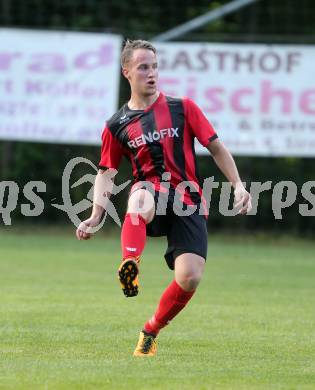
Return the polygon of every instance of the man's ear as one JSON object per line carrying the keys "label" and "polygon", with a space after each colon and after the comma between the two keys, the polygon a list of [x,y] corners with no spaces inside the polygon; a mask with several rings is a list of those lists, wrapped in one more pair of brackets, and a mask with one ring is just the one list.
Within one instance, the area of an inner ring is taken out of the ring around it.
{"label": "man's ear", "polygon": [[129,76],[129,72],[127,68],[122,68],[122,73],[124,77],[128,80],[130,79],[128,78]]}

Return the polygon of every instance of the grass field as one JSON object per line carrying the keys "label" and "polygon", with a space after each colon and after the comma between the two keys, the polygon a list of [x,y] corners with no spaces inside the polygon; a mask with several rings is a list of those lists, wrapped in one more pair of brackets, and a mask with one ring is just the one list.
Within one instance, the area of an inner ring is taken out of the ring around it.
{"label": "grass field", "polygon": [[216,236],[209,240],[209,256],[204,279],[191,303],[159,336],[158,356],[150,359],[133,358],[132,353],[144,321],[151,315],[164,288],[172,278],[162,259],[165,242],[158,239],[149,240],[143,258],[140,295],[136,298],[125,299],[116,281],[116,269],[119,262],[119,248],[118,235],[107,236],[105,231],[89,242],[78,242],[71,234],[39,233],[23,234],[2,228],[0,232],[0,287],[1,291],[0,322],[1,331],[0,360],[0,389],[197,389],[315,389],[315,243],[293,239],[257,238],[246,239]]}

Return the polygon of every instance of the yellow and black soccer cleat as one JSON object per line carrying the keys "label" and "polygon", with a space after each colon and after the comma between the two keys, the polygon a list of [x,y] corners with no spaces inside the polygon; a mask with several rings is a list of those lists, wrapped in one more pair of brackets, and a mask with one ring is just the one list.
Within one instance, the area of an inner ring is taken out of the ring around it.
{"label": "yellow and black soccer cleat", "polygon": [[141,331],[139,337],[138,343],[135,350],[133,354],[135,356],[153,356],[156,354],[157,350],[157,343],[154,336],[143,331]]}
{"label": "yellow and black soccer cleat", "polygon": [[123,292],[126,297],[132,297],[138,294],[139,287],[139,283],[138,279],[140,258],[138,257],[134,257],[132,258],[128,258],[123,260],[118,270],[118,278]]}

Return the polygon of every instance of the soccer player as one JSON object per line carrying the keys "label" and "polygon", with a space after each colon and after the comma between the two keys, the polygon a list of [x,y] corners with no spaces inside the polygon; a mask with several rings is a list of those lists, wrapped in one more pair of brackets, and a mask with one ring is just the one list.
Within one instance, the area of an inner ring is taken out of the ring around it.
{"label": "soccer player", "polygon": [[164,291],[154,314],[144,325],[134,352],[134,356],[152,356],[156,354],[156,338],[161,329],[167,325],[185,306],[194,294],[203,274],[207,253],[207,236],[205,203],[199,183],[194,147],[194,137],[209,150],[219,168],[234,188],[235,204],[241,214],[246,214],[251,208],[251,198],[242,183],[232,156],[218,137],[215,131],[198,106],[190,98],[175,98],[167,96],[157,90],[158,72],[158,63],[155,47],[149,42],[140,40],[126,42],[121,55],[121,64],[124,77],[129,81],[131,89],[131,98],[107,121],[102,137],[102,147],[98,173],[95,182],[93,207],[91,217],[81,223],[76,232],[77,238],[85,240],[90,238],[94,227],[99,224],[107,204],[97,201],[100,193],[108,200],[113,187],[113,180],[104,180],[106,173],[118,168],[123,155],[132,163],[134,183],[131,189],[121,235],[122,259],[118,272],[118,277],[124,294],[128,297],[137,295],[139,286],[138,279],[140,258],[145,246],[146,236],[167,236],[168,244],[165,259],[169,268],[174,271],[174,279]]}

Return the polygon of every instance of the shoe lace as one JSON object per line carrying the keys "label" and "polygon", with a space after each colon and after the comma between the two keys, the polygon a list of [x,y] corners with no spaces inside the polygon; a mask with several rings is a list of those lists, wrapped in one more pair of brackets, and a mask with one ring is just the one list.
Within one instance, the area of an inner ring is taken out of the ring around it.
{"label": "shoe lace", "polygon": [[150,335],[144,335],[142,350],[144,353],[148,353],[149,352],[151,347],[154,342],[154,337]]}

